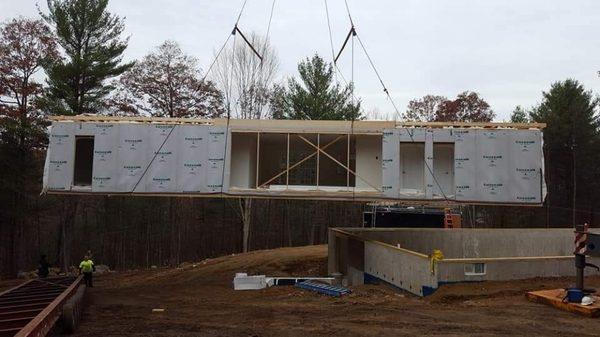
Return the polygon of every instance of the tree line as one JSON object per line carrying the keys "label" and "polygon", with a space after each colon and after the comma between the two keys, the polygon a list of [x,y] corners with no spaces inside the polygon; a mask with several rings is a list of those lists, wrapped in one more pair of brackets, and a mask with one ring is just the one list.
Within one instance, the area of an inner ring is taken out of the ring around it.
{"label": "tree line", "polygon": [[[39,254],[47,254],[52,263],[65,269],[90,249],[99,262],[118,268],[148,267],[152,265],[176,265],[182,262],[254,249],[327,242],[326,229],[330,226],[361,226],[364,203],[278,200],[80,196],[39,195],[47,140],[48,115],[104,114],[111,115],[204,118],[224,117],[254,119],[360,120],[367,117],[352,83],[338,83],[333,63],[316,54],[299,61],[297,75],[279,81],[277,52],[268,39],[253,31],[247,39],[263,55],[261,61],[243,44],[228,45],[217,58],[211,73],[203,72],[196,58],[184,52],[176,41],[164,41],[139,60],[125,62],[123,55],[130,39],[124,36],[125,20],[107,10],[108,0],[47,0],[47,11],[40,11],[40,18],[15,17],[0,26],[0,274],[13,277],[17,271],[32,268]],[[595,162],[598,142],[597,97],[575,80],[570,79],[552,84],[537,106],[526,109],[517,106],[511,117],[513,122],[545,122],[544,147],[548,196],[542,208],[462,207],[466,226],[512,227],[567,226],[580,221],[599,222],[595,217],[598,201]],[[496,116],[489,104],[475,91],[464,91],[452,99],[432,94],[410,101],[403,116],[407,120],[434,121],[492,121]]]}

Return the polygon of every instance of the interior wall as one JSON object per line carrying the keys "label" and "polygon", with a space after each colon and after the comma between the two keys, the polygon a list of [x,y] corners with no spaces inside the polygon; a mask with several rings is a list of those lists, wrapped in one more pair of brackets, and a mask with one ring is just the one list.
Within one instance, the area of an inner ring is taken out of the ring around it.
{"label": "interior wall", "polygon": [[403,192],[410,193],[425,193],[424,173],[425,167],[424,163],[425,157],[425,144],[422,142],[402,142],[400,145],[400,167],[401,173],[400,190],[402,194]]}
{"label": "interior wall", "polygon": [[255,188],[256,172],[256,143],[257,137],[256,133],[232,133],[232,149],[231,153],[236,155],[231,155],[230,182],[230,187],[247,188]]}
{"label": "interior wall", "polygon": [[[435,196],[441,196],[445,195],[447,197],[454,195],[454,143],[433,143],[433,169],[435,180],[433,184],[433,192]],[[439,190],[441,186],[442,191]]]}
{"label": "interior wall", "polygon": [[[381,164],[382,150],[382,137],[378,135],[358,135],[356,138],[356,173],[375,187],[381,187],[382,183],[382,168]],[[356,188],[372,188],[371,186],[361,179],[356,178]]]}

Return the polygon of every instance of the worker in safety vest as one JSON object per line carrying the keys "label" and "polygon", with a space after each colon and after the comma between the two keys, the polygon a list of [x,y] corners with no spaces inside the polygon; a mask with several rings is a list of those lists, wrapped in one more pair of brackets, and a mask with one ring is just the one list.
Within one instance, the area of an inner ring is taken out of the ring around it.
{"label": "worker in safety vest", "polygon": [[95,266],[93,262],[90,258],[90,257],[86,255],[83,260],[80,264],[79,266],[80,272],[82,272],[84,276],[84,280],[87,287],[93,287],[92,278],[92,272],[95,271]]}
{"label": "worker in safety vest", "polygon": [[40,278],[44,278],[48,277],[49,273],[49,269],[50,265],[46,259],[46,255],[42,254],[38,263],[38,277]]}

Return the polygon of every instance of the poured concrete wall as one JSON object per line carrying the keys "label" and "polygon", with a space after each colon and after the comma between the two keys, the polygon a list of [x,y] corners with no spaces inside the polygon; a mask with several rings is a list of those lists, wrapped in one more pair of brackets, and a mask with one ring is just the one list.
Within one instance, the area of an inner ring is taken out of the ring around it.
{"label": "poured concrete wall", "polygon": [[[400,288],[421,296],[431,293],[440,285],[451,282],[498,280],[509,280],[544,277],[574,276],[575,272],[573,253],[573,229],[420,229],[398,228],[392,229],[360,228],[343,228],[340,232],[335,229],[330,229],[329,267],[338,271],[345,275],[345,271],[352,270],[352,277],[348,279],[351,285],[360,283],[354,283],[361,270],[356,270],[362,265],[365,279],[370,277],[382,280]],[[435,248],[442,250],[445,258],[436,263],[432,274],[429,256]],[[345,242],[343,258],[339,258],[340,252],[332,248],[332,242],[339,242],[341,236]],[[355,252],[351,252],[350,242],[364,242],[363,246]],[[595,269],[587,268],[586,275],[600,275]],[[588,257],[588,262],[599,264],[600,259]],[[484,271],[477,274],[471,269],[476,265]],[[353,265],[352,269],[345,266]]]}
{"label": "poured concrete wall", "polygon": [[415,229],[403,228],[389,229],[372,229],[348,230],[365,238],[387,243],[395,246],[399,244],[404,248],[425,254],[429,254],[436,249],[442,250],[446,258],[507,257],[554,256],[563,256],[572,255],[573,245],[573,229],[455,229],[451,230],[429,229]]}
{"label": "poured concrete wall", "polygon": [[525,260],[513,261],[509,260],[499,261],[485,261],[485,275],[470,275],[465,272],[465,267],[470,263],[438,263],[438,278],[439,282],[453,282],[494,280],[498,281],[505,280],[523,279],[539,277],[557,277],[574,275],[575,271],[574,262],[574,258],[567,257],[563,258],[558,258],[538,260]]}
{"label": "poured concrete wall", "polygon": [[373,277],[380,279],[393,285],[417,295],[423,296],[433,289],[438,287],[437,279],[435,274],[431,272],[428,258],[372,242],[365,242],[365,256],[364,261],[365,269],[365,273]]}

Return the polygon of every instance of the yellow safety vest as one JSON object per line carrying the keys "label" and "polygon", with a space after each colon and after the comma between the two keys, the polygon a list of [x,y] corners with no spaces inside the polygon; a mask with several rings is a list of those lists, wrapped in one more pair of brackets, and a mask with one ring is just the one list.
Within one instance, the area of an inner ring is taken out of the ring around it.
{"label": "yellow safety vest", "polygon": [[85,260],[80,263],[79,268],[85,273],[94,271],[93,270],[93,265],[94,265],[92,260]]}

